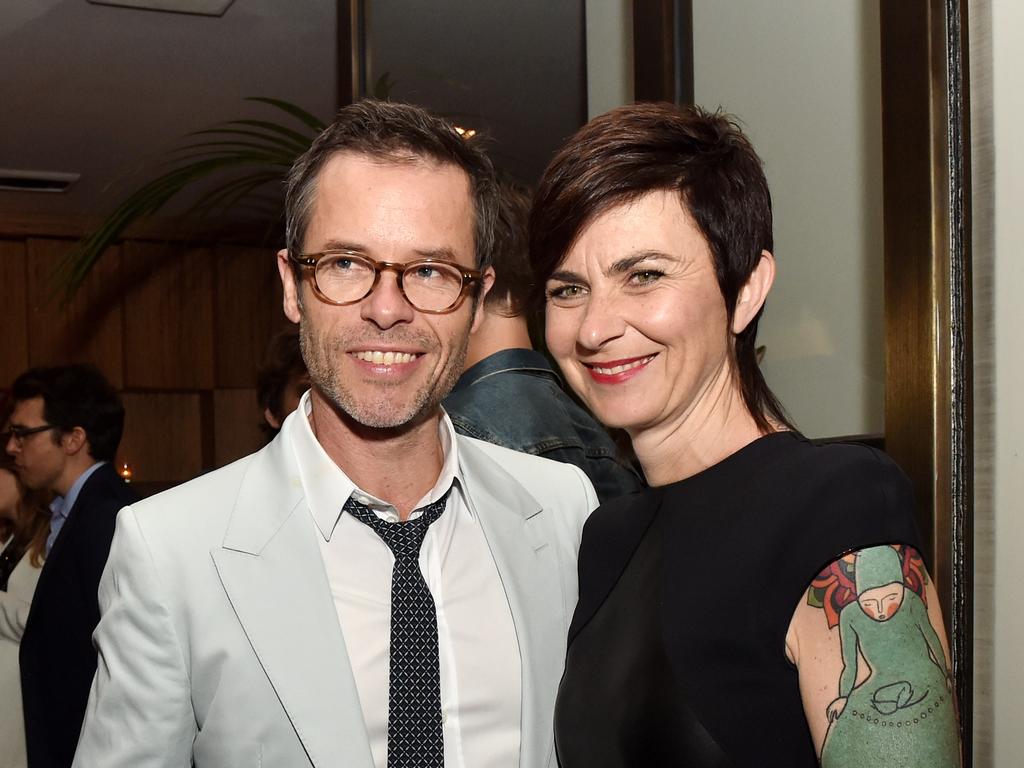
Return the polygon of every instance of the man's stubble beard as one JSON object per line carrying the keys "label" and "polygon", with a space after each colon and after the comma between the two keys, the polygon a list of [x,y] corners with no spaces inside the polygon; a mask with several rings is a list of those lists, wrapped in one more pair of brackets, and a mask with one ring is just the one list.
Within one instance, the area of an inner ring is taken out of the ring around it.
{"label": "man's stubble beard", "polygon": [[[407,402],[395,404],[388,396],[390,385],[381,385],[372,401],[359,400],[342,380],[337,361],[348,353],[344,350],[352,347],[352,337],[331,338],[317,333],[310,323],[304,320],[300,325],[300,349],[309,373],[310,382],[334,407],[360,425],[375,429],[395,429],[419,422],[434,413],[440,403],[455,385],[461,375],[468,349],[469,337],[468,327],[458,347],[453,347],[445,368],[437,379],[425,381]],[[419,346],[431,352],[437,351],[437,340],[423,334],[412,334],[400,337],[382,335],[378,341],[414,341]]]}

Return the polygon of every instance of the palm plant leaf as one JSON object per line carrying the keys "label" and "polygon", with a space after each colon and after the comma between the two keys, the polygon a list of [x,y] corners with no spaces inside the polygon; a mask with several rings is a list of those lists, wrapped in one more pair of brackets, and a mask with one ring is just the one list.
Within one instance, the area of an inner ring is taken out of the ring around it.
{"label": "palm plant leaf", "polygon": [[307,111],[287,101],[266,97],[250,97],[245,100],[267,105],[283,113],[284,123],[271,120],[241,119],[228,121],[188,134],[187,143],[167,151],[160,175],[135,189],[103,219],[96,229],[80,239],[58,267],[54,277],[66,300],[73,296],[107,248],[119,239],[130,225],[157,213],[182,192],[203,183],[209,186],[187,212],[188,216],[226,211],[275,180],[282,180],[297,156],[306,151],[314,139],[325,127],[324,123]]}
{"label": "palm plant leaf", "polygon": [[246,100],[264,103],[278,108],[296,118],[303,123],[317,135],[326,128],[326,124],[310,113],[298,106],[287,101],[266,97],[247,97]]}
{"label": "palm plant leaf", "polygon": [[215,212],[222,212],[231,209],[243,200],[251,193],[272,182],[281,180],[281,174],[268,172],[264,173],[254,172],[221,184],[203,194],[186,212],[186,216],[192,215],[207,216]]}
{"label": "palm plant leaf", "polygon": [[288,128],[268,121],[256,120],[234,120],[225,125],[235,125],[264,130],[268,135],[272,134],[287,140],[291,140],[292,145],[301,147],[308,146],[309,140],[309,136],[300,132]]}
{"label": "palm plant leaf", "polygon": [[172,156],[179,154],[185,158],[196,157],[201,153],[193,153],[192,150],[203,150],[207,151],[214,150],[222,152],[230,148],[236,148],[242,150],[253,150],[263,152],[289,162],[293,161],[296,155],[296,151],[270,145],[252,142],[224,140],[226,141],[215,141],[199,142],[182,146],[169,153],[169,160],[173,158],[173,162],[180,162],[180,158]]}

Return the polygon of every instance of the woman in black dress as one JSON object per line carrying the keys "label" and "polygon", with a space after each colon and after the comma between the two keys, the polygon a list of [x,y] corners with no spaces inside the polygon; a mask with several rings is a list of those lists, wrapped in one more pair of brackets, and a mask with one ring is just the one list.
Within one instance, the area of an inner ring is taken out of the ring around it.
{"label": "woman in black dress", "polygon": [[758,370],[755,352],[756,327],[775,275],[770,198],[760,159],[729,117],[670,105],[635,105],[612,111],[587,125],[556,155],[538,188],[531,222],[531,255],[546,299],[547,343],[572,387],[606,425],[626,429],[652,488],[600,507],[585,528],[580,555],[580,599],[570,630],[567,664],[556,707],[556,740],[562,768],[641,766],[882,766],[956,768],[959,746],[946,643],[936,594],[921,560],[909,481],[883,453],[858,445],[813,446],[797,433]]}

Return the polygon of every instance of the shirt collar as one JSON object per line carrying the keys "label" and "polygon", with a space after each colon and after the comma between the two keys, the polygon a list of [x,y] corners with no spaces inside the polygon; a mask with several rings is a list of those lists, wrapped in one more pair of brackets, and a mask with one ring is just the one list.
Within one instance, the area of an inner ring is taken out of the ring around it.
{"label": "shirt collar", "polygon": [[[286,420],[282,427],[283,436],[290,443],[296,459],[306,500],[314,520],[325,539],[329,541],[340,517],[344,503],[351,495],[379,513],[394,513],[393,505],[360,489],[328,455],[314,434],[309,419],[311,410],[310,395],[308,390],[302,397],[298,408]],[[416,507],[421,507],[438,500],[454,485],[461,492],[465,485],[458,457],[456,433],[448,415],[442,411],[439,427],[439,438],[444,458],[441,470],[436,483]]]}
{"label": "shirt collar", "polygon": [[80,475],[75,481],[65,496],[56,496],[50,504],[50,510],[52,514],[61,517],[66,517],[76,502],[82,488],[92,474],[101,466],[107,462],[101,461],[93,464]]}
{"label": "shirt collar", "polygon": [[533,349],[516,348],[501,350],[492,354],[481,360],[463,372],[452,392],[457,392],[465,389],[492,375],[509,371],[528,371],[547,375],[559,382],[558,375],[543,354]]}

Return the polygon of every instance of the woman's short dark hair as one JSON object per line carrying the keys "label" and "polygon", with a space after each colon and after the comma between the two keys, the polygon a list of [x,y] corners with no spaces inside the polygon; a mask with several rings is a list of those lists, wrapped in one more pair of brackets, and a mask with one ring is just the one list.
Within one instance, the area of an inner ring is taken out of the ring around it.
{"label": "woman's short dark hair", "polygon": [[46,422],[65,434],[79,426],[85,431],[89,446],[89,455],[97,461],[113,461],[123,433],[125,413],[120,397],[104,376],[95,366],[84,364],[33,368],[20,375],[13,384],[11,395],[15,402],[41,397],[43,401],[43,414]]}
{"label": "woman's short dark hair", "polygon": [[314,141],[309,150],[296,160],[287,177],[286,210],[286,246],[291,254],[301,253],[306,232],[311,218],[320,171],[335,154],[346,152],[400,164],[428,158],[440,163],[453,164],[469,176],[475,216],[474,235],[477,269],[488,267],[494,239],[495,218],[498,204],[494,170],[490,161],[479,146],[479,139],[465,140],[449,122],[413,105],[367,99],[342,107],[334,121]]}
{"label": "woman's short dark hair", "polygon": [[[561,262],[585,226],[603,212],[658,190],[675,190],[710,246],[718,283],[731,322],[739,293],[758,264],[762,251],[773,251],[771,199],[761,160],[732,116],[694,106],[644,103],[621,107],[599,116],[580,129],[556,155],[545,172],[536,193],[530,220],[530,251],[536,277],[533,298],[535,305],[543,300],[544,283]],[[756,361],[755,342],[760,311],[735,338],[735,361],[742,397],[761,431],[772,431],[772,423],[791,427],[788,416],[764,380]]]}

